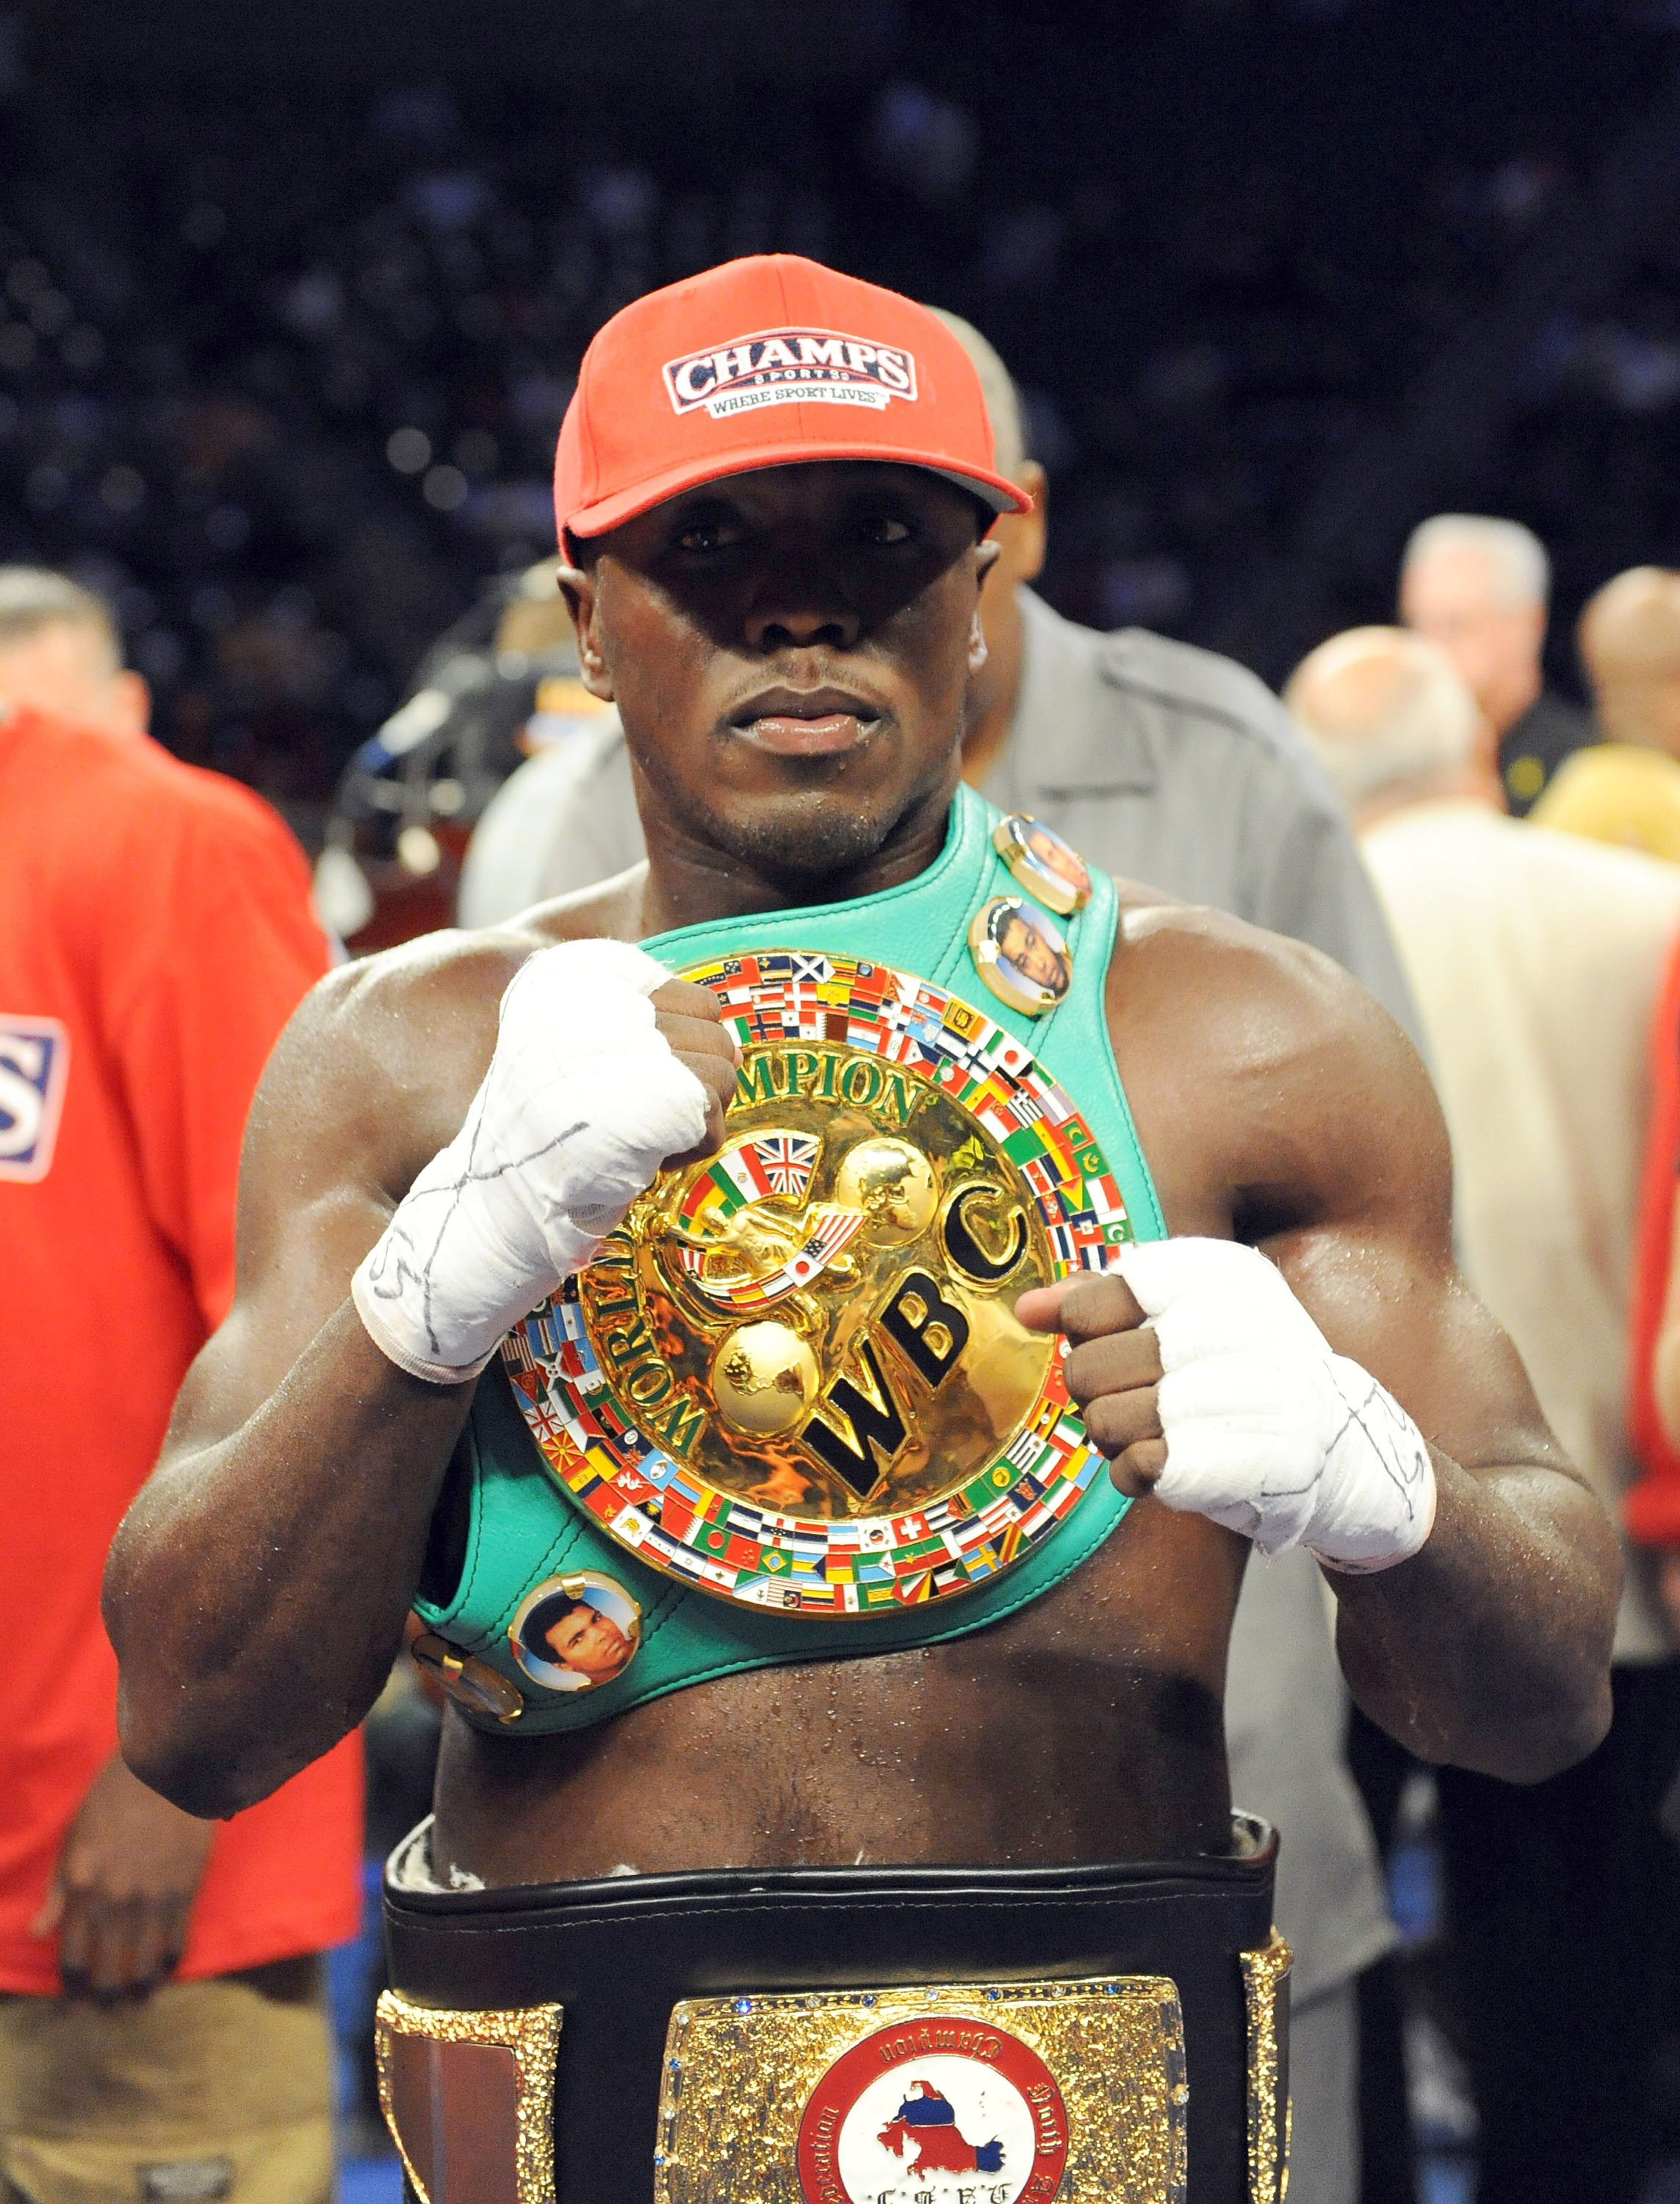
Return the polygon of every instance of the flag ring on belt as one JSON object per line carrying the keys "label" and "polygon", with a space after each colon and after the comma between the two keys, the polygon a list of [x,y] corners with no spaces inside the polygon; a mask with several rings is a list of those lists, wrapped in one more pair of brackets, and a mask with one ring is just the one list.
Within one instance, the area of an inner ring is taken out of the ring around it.
{"label": "flag ring on belt", "polygon": [[1079,1109],[1009,1033],[945,990],[880,963],[806,952],[767,951],[711,960],[684,975],[716,992],[742,1056],[719,1153],[660,1174],[585,1271],[518,1326],[505,1352],[517,1399],[551,1472],[607,1534],[651,1567],[707,1594],[775,1612],[844,1621],[959,1594],[1014,1566],[1063,1521],[1103,1467],[1068,1399],[1055,1341],[1020,1326],[1013,1306],[1026,1288],[1106,1264],[1133,1232],[1115,1179]]}

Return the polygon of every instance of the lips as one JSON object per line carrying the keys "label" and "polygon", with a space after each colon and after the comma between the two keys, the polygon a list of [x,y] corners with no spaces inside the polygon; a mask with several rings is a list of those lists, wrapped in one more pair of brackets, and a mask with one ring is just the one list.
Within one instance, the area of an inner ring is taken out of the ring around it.
{"label": "lips", "polygon": [[827,687],[804,691],[784,686],[759,692],[729,717],[731,731],[762,750],[784,756],[818,756],[845,752],[863,743],[884,716],[880,708],[854,692]]}

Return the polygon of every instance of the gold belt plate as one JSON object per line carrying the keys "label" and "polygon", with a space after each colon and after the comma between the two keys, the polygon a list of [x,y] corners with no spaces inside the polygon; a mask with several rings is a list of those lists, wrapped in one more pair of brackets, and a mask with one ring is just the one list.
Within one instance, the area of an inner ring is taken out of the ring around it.
{"label": "gold belt plate", "polygon": [[553,2088],[564,2010],[557,2003],[506,2010],[460,2011],[423,2006],[388,1988],[380,1994],[376,2010],[376,2058],[381,2109],[419,2204],[447,2204],[450,2197],[470,2195],[480,2204],[553,2204]]}
{"label": "gold belt plate", "polygon": [[1167,1977],[1136,1976],[993,1985],[946,1986],[686,2001],[675,2007],[668,2031],[654,2173],[658,2204],[1182,2204],[1186,2176],[1186,2083],[1182,2014],[1175,1986]]}
{"label": "gold belt plate", "polygon": [[780,1612],[846,1620],[961,1592],[1014,1565],[1062,1521],[1102,1466],[1068,1401],[1056,1342],[1023,1330],[1012,1312],[1020,1292],[1081,1268],[1100,1268],[1132,1233],[1117,1183],[1076,1106],[1007,1030],[939,987],[876,963],[789,951],[716,959],[684,974],[716,992],[743,1052],[720,1154],[660,1175],[584,1273],[511,1335],[506,1357],[525,1418],[555,1476],[613,1537],[653,1567],[708,1592]]}

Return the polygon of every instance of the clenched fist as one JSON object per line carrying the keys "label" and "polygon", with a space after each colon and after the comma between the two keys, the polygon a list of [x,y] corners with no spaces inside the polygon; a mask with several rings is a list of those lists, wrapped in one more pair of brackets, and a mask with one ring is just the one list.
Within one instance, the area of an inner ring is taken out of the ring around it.
{"label": "clenched fist", "polygon": [[1115,1483],[1133,1496],[1150,1490],[1167,1506],[1202,1514],[1247,1537],[1269,1555],[1303,1543],[1327,1566],[1348,1573],[1374,1573],[1408,1558],[1425,1543],[1435,1521],[1435,1480],[1429,1449],[1408,1415],[1376,1380],[1353,1361],[1335,1354],[1275,1266],[1257,1251],[1229,1241],[1188,1238],[1129,1245],[1115,1256],[1114,1274],[1076,1279],[1023,1295],[1016,1312],[1028,1329],[1062,1331],[1069,1340],[1066,1380],[1094,1443],[1114,1460]]}
{"label": "clenched fist", "polygon": [[737,1055],[714,998],[700,986],[671,981],[663,967],[631,944],[595,940],[559,945],[532,955],[503,994],[495,1053],[458,1134],[419,1175],[352,1282],[354,1303],[373,1341],[399,1366],[432,1383],[461,1383],[485,1366],[506,1332],[592,1257],[665,1161],[707,1153],[719,1142]]}

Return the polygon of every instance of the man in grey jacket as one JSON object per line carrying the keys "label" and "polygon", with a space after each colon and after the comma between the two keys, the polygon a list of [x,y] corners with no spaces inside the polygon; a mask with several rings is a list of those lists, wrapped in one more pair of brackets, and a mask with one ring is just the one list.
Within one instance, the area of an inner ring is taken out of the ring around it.
{"label": "man in grey jacket", "polygon": [[[1034,496],[1032,512],[1001,517],[991,530],[1003,551],[983,596],[988,661],[973,692],[964,774],[1004,810],[1030,813],[1064,835],[1091,864],[1315,944],[1357,975],[1416,1030],[1392,947],[1340,807],[1276,701],[1255,677],[1229,661],[1134,629],[1103,636],[1064,620],[1030,590],[1044,550],[1044,474],[1026,454],[1017,394],[996,352],[965,323],[944,316],[979,368],[994,427],[997,465]],[[1299,1551],[1249,1566],[1231,1644],[1226,1715],[1234,1800],[1275,1820],[1283,1834],[1276,1911],[1294,1950],[1291,2031],[1294,2109],[1291,2204],[1356,2204],[1358,2190],[1357,1975],[1393,1943],[1375,1844],[1342,1752],[1347,1709],[1316,1564]],[[465,925],[491,924],[533,902],[584,887],[641,861],[643,853],[630,760],[615,720],[586,722],[514,774],[482,819],[462,878],[460,917]]]}

